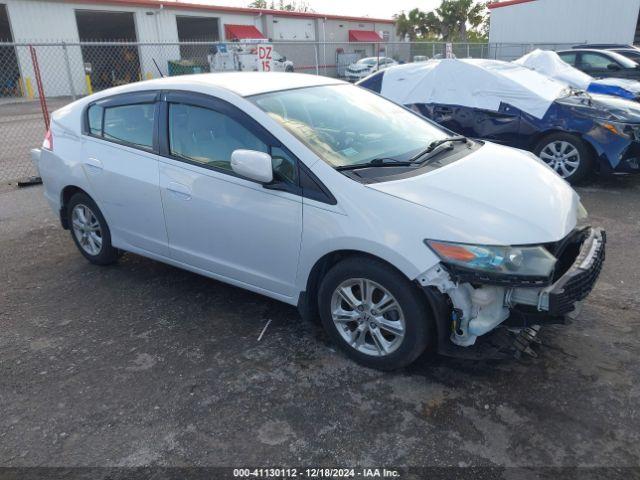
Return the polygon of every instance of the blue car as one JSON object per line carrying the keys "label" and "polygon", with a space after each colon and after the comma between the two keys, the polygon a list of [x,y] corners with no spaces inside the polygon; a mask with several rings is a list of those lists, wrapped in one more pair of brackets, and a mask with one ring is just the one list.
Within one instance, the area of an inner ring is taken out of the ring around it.
{"label": "blue car", "polygon": [[461,60],[447,59],[400,66],[376,73],[359,82],[360,86],[376,92],[407,107],[459,134],[531,151],[570,183],[580,182],[594,172],[605,174],[627,174],[640,172],[640,104],[617,97],[586,93],[531,70],[508,62],[468,59]]}

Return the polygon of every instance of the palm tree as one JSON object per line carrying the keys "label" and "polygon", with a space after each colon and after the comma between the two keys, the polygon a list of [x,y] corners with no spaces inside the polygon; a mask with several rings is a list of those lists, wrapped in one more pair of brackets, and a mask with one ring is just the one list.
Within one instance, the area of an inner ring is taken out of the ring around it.
{"label": "palm tree", "polygon": [[395,16],[397,34],[401,37],[408,35],[411,42],[429,36],[437,36],[446,41],[460,40],[467,41],[469,26],[474,32],[486,21],[485,9],[487,4],[481,3],[476,3],[472,0],[442,0],[441,5],[433,11],[426,13],[416,8],[407,13],[403,12]]}
{"label": "palm tree", "polygon": [[443,0],[440,6],[435,11],[434,17],[436,25],[439,25],[440,33],[445,41],[457,40],[465,42],[468,40],[467,30],[469,25],[474,30],[480,26],[485,20],[485,12],[486,4],[482,3],[475,3],[474,0]]}
{"label": "palm tree", "polygon": [[394,16],[396,23],[396,31],[398,36],[404,38],[408,35],[410,41],[414,41],[425,36],[427,32],[425,26],[425,18],[426,14],[417,8],[413,8],[407,15],[404,11],[399,14]]}

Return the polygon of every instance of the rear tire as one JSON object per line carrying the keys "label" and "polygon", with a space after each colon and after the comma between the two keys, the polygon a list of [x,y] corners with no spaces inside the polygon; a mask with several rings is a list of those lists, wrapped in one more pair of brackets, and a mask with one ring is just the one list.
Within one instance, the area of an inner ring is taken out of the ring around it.
{"label": "rear tire", "polygon": [[67,217],[69,221],[69,227],[73,240],[81,254],[90,262],[97,265],[108,265],[116,262],[121,252],[112,246],[110,232],[107,222],[95,202],[85,193],[76,193],[71,198],[67,206]]}
{"label": "rear tire", "polygon": [[592,173],[593,167],[593,155],[587,144],[581,139],[575,135],[564,133],[553,133],[542,138],[536,145],[534,149],[534,153],[551,168],[569,183],[574,184],[578,183],[584,180]]}
{"label": "rear tire", "polygon": [[330,269],[321,282],[318,297],[319,311],[323,326],[335,344],[351,358],[364,366],[381,370],[393,370],[409,365],[424,352],[428,345],[435,341],[435,324],[425,299],[417,287],[398,271],[383,262],[363,256],[346,258]]}

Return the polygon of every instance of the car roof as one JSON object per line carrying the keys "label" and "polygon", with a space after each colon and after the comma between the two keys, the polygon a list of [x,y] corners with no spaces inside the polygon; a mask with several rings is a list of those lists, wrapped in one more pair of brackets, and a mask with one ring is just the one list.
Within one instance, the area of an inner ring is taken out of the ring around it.
{"label": "car roof", "polygon": [[633,45],[627,44],[597,44],[586,44],[576,45],[571,48],[576,49],[603,49],[622,48],[637,49]]}
{"label": "car roof", "polygon": [[612,52],[612,50],[595,48],[574,48],[567,50],[561,50],[556,52],[559,53],[567,53],[586,52],[590,52],[603,53],[608,54]]}
{"label": "car roof", "polygon": [[218,73],[210,73],[167,77],[134,83],[118,88],[119,93],[139,91],[153,89],[188,89],[189,85],[201,87],[212,87],[223,88],[243,97],[270,92],[300,88],[326,85],[347,84],[343,81],[322,76],[307,74],[283,72],[222,72]]}

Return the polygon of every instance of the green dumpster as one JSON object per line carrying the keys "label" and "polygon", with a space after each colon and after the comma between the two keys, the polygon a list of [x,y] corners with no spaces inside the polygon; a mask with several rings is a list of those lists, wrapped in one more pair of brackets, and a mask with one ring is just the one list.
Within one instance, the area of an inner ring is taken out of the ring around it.
{"label": "green dumpster", "polygon": [[182,75],[203,73],[210,72],[209,65],[203,62],[196,61],[192,60],[177,60],[173,61],[168,61],[168,68],[169,76],[173,76]]}

